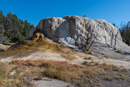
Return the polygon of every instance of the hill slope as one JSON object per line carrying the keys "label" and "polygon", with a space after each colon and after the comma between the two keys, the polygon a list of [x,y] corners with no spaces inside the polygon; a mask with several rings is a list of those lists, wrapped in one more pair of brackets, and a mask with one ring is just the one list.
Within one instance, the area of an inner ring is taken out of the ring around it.
{"label": "hill slope", "polygon": [[116,27],[104,20],[99,19],[95,20],[90,19],[85,17],[75,16],[66,16],[62,18],[54,17],[46,18],[41,20],[35,29],[32,30],[27,38],[28,39],[30,39],[34,33],[39,32],[44,34],[45,36],[46,37],[51,39],[56,42],[63,44],[64,44],[75,49],[82,50],[89,48],[94,51],[96,56],[101,56],[99,57],[106,55],[111,57],[112,58],[124,60],[130,60],[130,47],[123,42],[121,37],[120,32]]}
{"label": "hill slope", "polygon": [[[125,54],[121,52],[117,52],[113,47],[113,40],[112,45],[109,43],[105,43],[102,39],[108,41],[111,37],[109,34],[116,36],[119,31],[114,27],[110,24],[103,20],[100,20],[101,24],[96,22],[95,27],[97,26],[102,33],[100,34],[100,32],[91,27],[95,26],[90,24],[88,28],[80,26],[87,26],[92,20],[75,16],[68,16],[63,18],[47,18],[41,21],[37,27],[37,28],[32,30],[27,38],[29,40],[25,40],[14,45],[8,49],[0,53],[0,85],[3,87],[8,86],[19,87],[17,86],[26,87],[42,87],[43,85],[46,87],[52,86],[55,87],[104,87],[108,86],[113,87],[124,87],[130,85],[130,62],[126,59],[130,56],[129,54]],[[90,42],[93,40],[93,35],[101,35],[105,35],[98,38],[94,38],[94,45],[93,43],[90,50],[94,50],[87,53],[83,52],[85,46],[92,43],[87,42],[87,39],[90,35],[92,38],[89,39]],[[122,47],[130,48],[122,42],[119,32],[116,41],[121,43]],[[82,25],[81,19],[88,21],[90,21],[86,24]],[[106,31],[108,26],[110,30],[113,30],[113,32],[107,32]],[[122,56],[125,58],[123,61],[117,56]],[[123,52],[126,52],[130,49],[123,49]],[[70,19],[70,24],[68,28],[68,22]],[[118,49],[119,43],[115,45]],[[100,56],[95,56],[95,54],[102,55]],[[92,32],[86,29],[92,29]],[[106,39],[102,38],[106,35]],[[60,22],[64,20],[63,24]],[[111,54],[109,56],[105,54]],[[102,34],[105,32],[107,34]],[[114,56],[113,58],[110,56]],[[101,30],[104,29],[104,31]],[[77,37],[77,39],[74,38]],[[107,37],[108,34],[108,38]]]}

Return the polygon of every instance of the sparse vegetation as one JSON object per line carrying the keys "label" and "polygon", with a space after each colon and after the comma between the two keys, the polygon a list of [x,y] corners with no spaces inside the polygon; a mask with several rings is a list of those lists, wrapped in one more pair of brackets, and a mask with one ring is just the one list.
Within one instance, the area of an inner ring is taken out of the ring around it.
{"label": "sparse vegetation", "polygon": [[89,53],[92,55],[94,55],[94,52],[92,51]]}
{"label": "sparse vegetation", "polygon": [[11,66],[7,64],[4,64],[0,62],[0,87],[34,87],[33,84],[32,85],[29,81],[25,81],[25,80],[22,76],[21,77],[19,73],[15,74],[17,75],[11,76],[10,77],[10,72],[18,66]]}
{"label": "sparse vegetation", "polygon": [[111,59],[114,58],[109,56],[105,54],[104,54],[104,58],[105,56],[107,59]]}
{"label": "sparse vegetation", "polygon": [[[77,79],[80,79],[80,76],[82,76],[84,72],[84,68],[85,67],[71,64],[69,64],[66,62],[51,61],[39,60],[31,61],[33,60],[30,60],[26,61],[14,61],[10,64],[19,64],[29,66],[33,66],[40,67],[45,69],[45,71],[43,71],[43,76],[52,77],[50,78],[55,78],[67,81],[68,82],[73,82]],[[77,70],[78,68],[78,72]]]}
{"label": "sparse vegetation", "polygon": [[[129,75],[129,71],[120,68],[112,65],[100,64],[102,65],[95,63],[92,64],[92,62],[88,63],[84,63],[85,66],[76,65],[74,64],[70,64],[66,62],[54,61],[37,60],[30,60],[26,61],[14,61],[9,64],[18,65],[23,67],[27,67],[27,65],[29,69],[30,67],[30,72],[27,73],[32,73],[32,70],[34,74],[35,72],[35,75],[38,79],[40,76],[40,79],[45,76],[46,77],[54,78],[56,79],[63,80],[67,82],[71,82],[77,84],[77,86],[81,87],[84,86],[89,85],[93,86],[94,84],[95,78],[99,80],[99,81],[102,80],[107,80],[111,81],[115,79],[118,80],[117,77],[120,78],[122,78],[122,74],[124,78],[127,78],[127,82],[130,78],[126,77]],[[31,69],[35,67],[36,70],[36,68],[40,68],[40,70],[38,74],[37,75],[37,71],[34,71]],[[126,79],[119,79],[121,80],[125,80],[126,82]],[[35,76],[31,76],[29,77],[34,77]],[[31,75],[33,74],[28,74]],[[32,79],[34,78],[30,78]]]}
{"label": "sparse vegetation", "polygon": [[121,53],[122,53],[121,50],[117,49],[116,52]]}
{"label": "sparse vegetation", "polygon": [[10,48],[9,49],[4,51],[5,52],[0,52],[0,58],[10,57],[12,56],[16,58],[17,57],[21,57],[28,56],[30,54],[40,51],[44,52],[49,51],[56,52],[54,53],[59,53],[66,58],[70,58],[73,59],[73,56],[71,55],[65,55],[65,53],[71,53],[72,51],[72,49],[70,49],[63,45],[55,43],[52,41],[46,38],[45,37],[44,41],[37,41],[39,42],[30,40],[21,42],[16,45],[18,46],[14,46]]}
{"label": "sparse vegetation", "polygon": [[113,49],[118,53],[124,54],[125,56],[125,52],[123,52],[119,49],[115,48]]}

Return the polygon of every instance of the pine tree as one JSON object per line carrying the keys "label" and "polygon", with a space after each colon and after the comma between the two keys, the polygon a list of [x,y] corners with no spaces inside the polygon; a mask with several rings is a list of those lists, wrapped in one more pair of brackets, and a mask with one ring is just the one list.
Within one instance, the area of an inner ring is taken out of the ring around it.
{"label": "pine tree", "polygon": [[29,31],[30,25],[26,19],[24,23],[24,29],[23,27],[24,31],[23,34],[26,38],[27,36],[28,35],[30,30]]}
{"label": "pine tree", "polygon": [[0,11],[0,37],[2,37],[4,33],[4,25],[3,27],[4,21],[5,19],[2,11]]}
{"label": "pine tree", "polygon": [[12,15],[12,20],[13,24],[16,24],[14,25],[18,24],[18,20],[17,15]]}
{"label": "pine tree", "polygon": [[5,19],[5,18],[3,14],[3,11],[1,9],[0,14],[0,24],[2,24],[3,26]]}
{"label": "pine tree", "polygon": [[4,16],[2,11],[0,11],[0,43],[1,41],[1,40],[5,42],[5,41],[8,42],[9,41],[14,42],[18,42],[24,40],[27,36],[32,28],[34,28],[34,25],[30,25],[27,20],[24,21],[20,19],[18,19],[17,15],[13,14],[10,12],[8,13],[6,17]]}
{"label": "pine tree", "polygon": [[130,45],[130,21],[121,29],[121,33],[123,41],[127,44]]}

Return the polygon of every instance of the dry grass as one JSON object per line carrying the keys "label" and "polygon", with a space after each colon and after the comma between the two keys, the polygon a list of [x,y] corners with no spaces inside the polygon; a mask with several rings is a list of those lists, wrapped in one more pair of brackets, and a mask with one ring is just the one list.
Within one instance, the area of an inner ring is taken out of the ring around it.
{"label": "dry grass", "polygon": [[[13,61],[8,64],[6,64],[0,63],[0,87],[33,87],[34,85],[30,83],[31,81],[35,79],[40,80],[45,76],[46,77],[54,78],[66,81],[67,82],[71,82],[77,84],[77,86],[82,87],[82,86],[87,87],[88,87],[93,86],[95,79],[101,80],[100,79],[112,81],[114,79],[123,80],[127,79],[130,80],[128,77],[129,77],[128,71],[115,66],[110,65],[102,64],[101,65],[92,61],[93,62],[84,62],[82,66],[68,63],[63,61],[56,61],[36,60],[29,60],[25,61],[21,60],[20,61],[16,60],[18,61]],[[0,52],[0,58],[11,57],[9,56],[18,57],[22,57],[27,56],[38,51],[44,52],[49,51],[56,53],[58,53],[65,58],[69,60],[71,60],[75,58],[75,56],[73,55],[77,54],[75,51],[63,45],[53,42],[53,41],[46,38],[42,41],[31,41],[31,40],[19,43],[19,44],[3,52]],[[17,72],[15,75],[11,76],[10,73],[14,70],[18,71]],[[93,51],[91,51],[90,54],[94,55]],[[88,59],[92,59],[90,56],[89,58],[85,58]]]}
{"label": "dry grass", "polygon": [[[84,71],[84,67],[76,65],[70,64],[69,64],[66,62],[52,61],[38,60],[32,61],[34,60],[30,60],[26,61],[14,61],[10,63],[13,64],[17,64],[29,66],[41,67],[45,69],[45,71],[43,73],[44,76],[48,76],[48,77],[60,79],[64,80],[68,82],[72,82],[76,80],[77,79],[81,79],[79,78],[83,75]],[[77,70],[78,68],[78,72]]]}
{"label": "dry grass", "polygon": [[105,57],[108,59],[112,59],[114,58],[107,55],[105,53],[104,56]]}
{"label": "dry grass", "polygon": [[9,48],[10,49],[3,51],[5,52],[0,52],[0,58],[13,57],[15,58],[20,57],[24,57],[36,52],[39,51],[45,52],[46,51],[57,52],[62,54],[71,53],[73,52],[72,49],[69,48],[63,45],[53,42],[53,41],[46,38],[45,37],[44,41],[38,41],[38,42],[30,40],[23,42],[20,43],[13,47]]}
{"label": "dry grass", "polygon": [[96,76],[97,76],[103,73],[102,69],[100,68],[96,69],[98,68],[95,66],[81,66],[73,64],[70,64],[66,62],[57,61],[53,61],[37,60],[30,60],[26,61],[15,61],[11,62],[11,64],[20,65],[35,67],[40,67],[43,71],[40,76],[40,77],[42,76],[46,76],[48,77],[57,79],[66,81],[67,82],[71,82],[77,84],[79,87],[79,85],[88,84],[92,84],[91,80]]}
{"label": "dry grass", "polygon": [[94,55],[94,52],[92,51],[89,53],[92,55]]}
{"label": "dry grass", "polygon": [[71,61],[76,58],[75,54],[76,55],[79,53],[75,52],[71,53],[73,52],[69,53],[58,52],[60,55],[66,59]]}
{"label": "dry grass", "polygon": [[18,74],[14,75],[15,76],[10,76],[10,72],[14,69],[16,68],[16,66],[12,66],[7,64],[0,63],[0,87],[33,87],[33,84],[29,83],[29,82],[24,80],[23,77]]}
{"label": "dry grass", "polygon": [[9,48],[9,49],[3,52],[0,52],[0,58],[4,58],[13,56],[14,57],[23,57],[28,55],[35,51],[37,51],[37,48],[36,48],[32,46],[31,46],[24,44],[26,45],[22,45],[15,47]]}
{"label": "dry grass", "polygon": [[85,50],[85,53],[88,54],[94,55],[94,51]]}
{"label": "dry grass", "polygon": [[[127,70],[111,65],[102,64],[102,65],[95,63],[84,63],[85,66],[81,66],[73,64],[70,64],[66,62],[57,61],[53,61],[37,60],[29,60],[25,61],[14,61],[9,64],[11,64],[23,66],[27,67],[27,66],[31,68],[27,75],[31,75],[29,77],[31,78],[35,76],[36,77],[39,79],[42,79],[43,76],[48,76],[46,77],[54,78],[66,81],[66,82],[70,82],[80,85],[86,84],[88,85],[92,85],[94,80],[94,78],[102,79],[111,81],[109,80],[117,79],[117,78],[121,80],[124,78],[127,78],[128,73]],[[126,77],[121,78],[122,71]],[[39,69],[39,73],[38,73],[36,69]],[[33,73],[34,74],[35,71],[35,75],[33,75],[29,73]],[[32,69],[33,67],[34,69],[34,70]]]}
{"label": "dry grass", "polygon": [[[83,84],[93,85],[94,81],[95,78],[108,80],[119,79],[123,79],[121,75],[122,72],[126,74],[124,74],[126,77],[128,72],[124,69],[121,69],[115,66],[109,65],[104,64],[100,65],[94,62],[89,63],[87,62],[84,63],[84,66],[74,65],[76,64],[70,64],[66,62],[56,61],[35,60],[29,60],[25,61],[21,60],[19,61],[13,61],[8,65],[2,64],[0,67],[0,87],[2,84],[2,87],[29,87],[29,86],[33,87],[34,86],[27,81],[31,81],[35,78],[38,79],[42,79],[42,77],[46,76],[52,78],[54,78],[66,81],[67,82],[71,82],[77,84],[77,85],[82,87]],[[71,49],[63,45],[59,44],[56,43],[46,38],[45,37],[44,41],[37,41],[39,42],[31,41],[27,41],[23,42],[16,46],[9,49],[9,50],[2,52],[0,52],[0,58],[3,58],[11,56],[17,57],[21,57],[26,56],[37,51],[41,51],[43,52],[50,51],[56,53],[58,53],[65,58],[71,60],[75,58],[74,56],[76,53]],[[9,74],[14,68],[17,72],[17,74],[13,76],[9,76]],[[25,82],[25,78],[26,76],[26,80]],[[9,82],[13,82],[12,84]],[[14,66],[16,67],[11,67]]]}

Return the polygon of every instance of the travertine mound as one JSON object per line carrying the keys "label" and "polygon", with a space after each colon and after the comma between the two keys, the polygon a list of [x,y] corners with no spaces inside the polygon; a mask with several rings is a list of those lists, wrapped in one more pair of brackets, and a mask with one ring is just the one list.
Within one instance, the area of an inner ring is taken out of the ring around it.
{"label": "travertine mound", "polygon": [[127,45],[123,43],[120,33],[120,31],[114,26],[108,22],[104,20],[99,19],[95,20],[90,19],[85,17],[75,16],[66,16],[62,18],[57,17],[53,17],[42,19],[37,26],[37,28],[31,31],[30,36],[27,38],[30,38],[34,32],[40,32],[42,33],[47,37],[53,40],[54,41],[67,45],[74,48],[77,48],[77,46],[86,44],[87,38],[90,38],[91,40],[88,40],[91,42],[92,40],[99,43],[105,44],[109,46],[110,47],[119,49],[123,49],[128,47]]}

